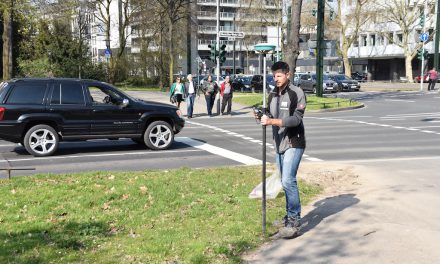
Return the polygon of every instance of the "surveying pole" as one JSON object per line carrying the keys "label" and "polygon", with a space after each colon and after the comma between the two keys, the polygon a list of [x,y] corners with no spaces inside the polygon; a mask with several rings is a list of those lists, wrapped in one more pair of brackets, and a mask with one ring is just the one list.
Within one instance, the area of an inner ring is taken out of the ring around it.
{"label": "surveying pole", "polygon": [[[263,125],[262,142],[262,201],[262,230],[264,236],[266,233],[266,125]],[[263,58],[263,108],[262,110],[264,115],[266,114],[267,106],[266,100],[267,102],[266,95],[266,55],[273,52],[275,49],[275,45],[264,43],[254,45],[254,49],[256,53],[262,54]]]}

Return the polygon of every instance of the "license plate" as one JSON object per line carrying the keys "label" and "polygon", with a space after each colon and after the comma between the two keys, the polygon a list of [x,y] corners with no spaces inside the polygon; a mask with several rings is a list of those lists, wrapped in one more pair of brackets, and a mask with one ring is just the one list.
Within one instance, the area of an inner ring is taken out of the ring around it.
{"label": "license plate", "polygon": [[357,88],[357,86],[356,85],[352,85],[351,88]]}

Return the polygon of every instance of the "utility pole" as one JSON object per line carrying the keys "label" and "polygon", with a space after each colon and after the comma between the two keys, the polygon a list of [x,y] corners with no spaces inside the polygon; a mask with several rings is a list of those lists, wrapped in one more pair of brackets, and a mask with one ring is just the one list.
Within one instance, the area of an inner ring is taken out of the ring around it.
{"label": "utility pole", "polygon": [[[217,42],[216,49],[219,49],[215,51],[217,52],[215,53],[220,54],[220,37],[219,33],[220,29],[220,11],[219,13],[220,5],[220,0],[217,0],[217,8],[216,12],[217,22],[217,27],[216,44]],[[220,85],[220,60],[219,56],[216,56],[217,66],[216,75],[217,73],[217,85]],[[217,114],[220,115],[220,93],[217,93],[216,97],[217,107]]]}
{"label": "utility pole", "polygon": [[[421,76],[420,87],[420,91],[423,91],[424,75],[424,68],[425,60],[424,62],[425,52],[425,40],[423,40],[422,45],[421,65]],[[426,15],[427,1],[425,0],[424,4],[423,15],[423,33],[425,33],[426,29]]]}
{"label": "utility pole", "polygon": [[434,62],[434,66],[438,72],[439,68],[439,50],[440,32],[440,14],[439,10],[440,4],[440,0],[438,0],[437,3],[437,9],[436,24],[435,39],[435,43]]}
{"label": "utility pole", "polygon": [[[236,41],[235,43],[235,38],[234,36],[233,45],[233,79],[235,79],[236,69],[235,52],[235,47]],[[234,12],[233,21],[233,30],[235,33],[235,14]]]}
{"label": "utility pole", "polygon": [[323,47],[324,37],[324,20],[325,4],[325,0],[318,0],[317,21],[317,47],[316,70],[316,78],[317,76],[316,85],[316,94],[318,97],[322,97],[323,93],[323,63],[324,51]]}

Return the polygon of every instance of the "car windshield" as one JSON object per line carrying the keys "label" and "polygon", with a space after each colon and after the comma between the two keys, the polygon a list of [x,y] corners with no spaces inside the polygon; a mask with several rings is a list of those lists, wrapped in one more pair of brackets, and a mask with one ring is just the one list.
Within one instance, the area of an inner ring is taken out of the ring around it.
{"label": "car windshield", "polygon": [[[323,81],[331,80],[330,79],[328,75],[323,75]],[[317,78],[317,76],[316,75],[312,75],[313,80],[316,80]]]}
{"label": "car windshield", "polygon": [[340,81],[345,80],[351,80],[353,79],[349,77],[344,75],[336,75],[333,77],[337,80],[342,80]]}

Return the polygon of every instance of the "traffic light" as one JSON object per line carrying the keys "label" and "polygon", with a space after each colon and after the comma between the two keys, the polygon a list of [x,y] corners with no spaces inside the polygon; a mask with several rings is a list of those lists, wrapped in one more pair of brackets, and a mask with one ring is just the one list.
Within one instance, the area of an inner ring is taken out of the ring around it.
{"label": "traffic light", "polygon": [[422,58],[427,58],[428,54],[428,51],[424,49],[418,49],[417,52],[417,58],[420,60],[424,59]]}
{"label": "traffic light", "polygon": [[424,27],[425,23],[425,20],[426,18],[424,13],[421,13],[420,16],[420,23],[419,23],[421,27]]}
{"label": "traffic light", "polygon": [[330,20],[334,20],[335,18],[335,13],[333,9],[331,9],[330,12]]}
{"label": "traffic light", "polygon": [[226,46],[224,43],[220,48],[219,56],[220,64],[223,64],[226,60]]}
{"label": "traffic light", "polygon": [[316,16],[317,14],[317,9],[312,9],[312,16]]}
{"label": "traffic light", "polygon": [[215,42],[212,44],[208,45],[208,48],[210,48],[210,60],[215,62],[216,60],[217,51],[216,48],[216,42]]}

